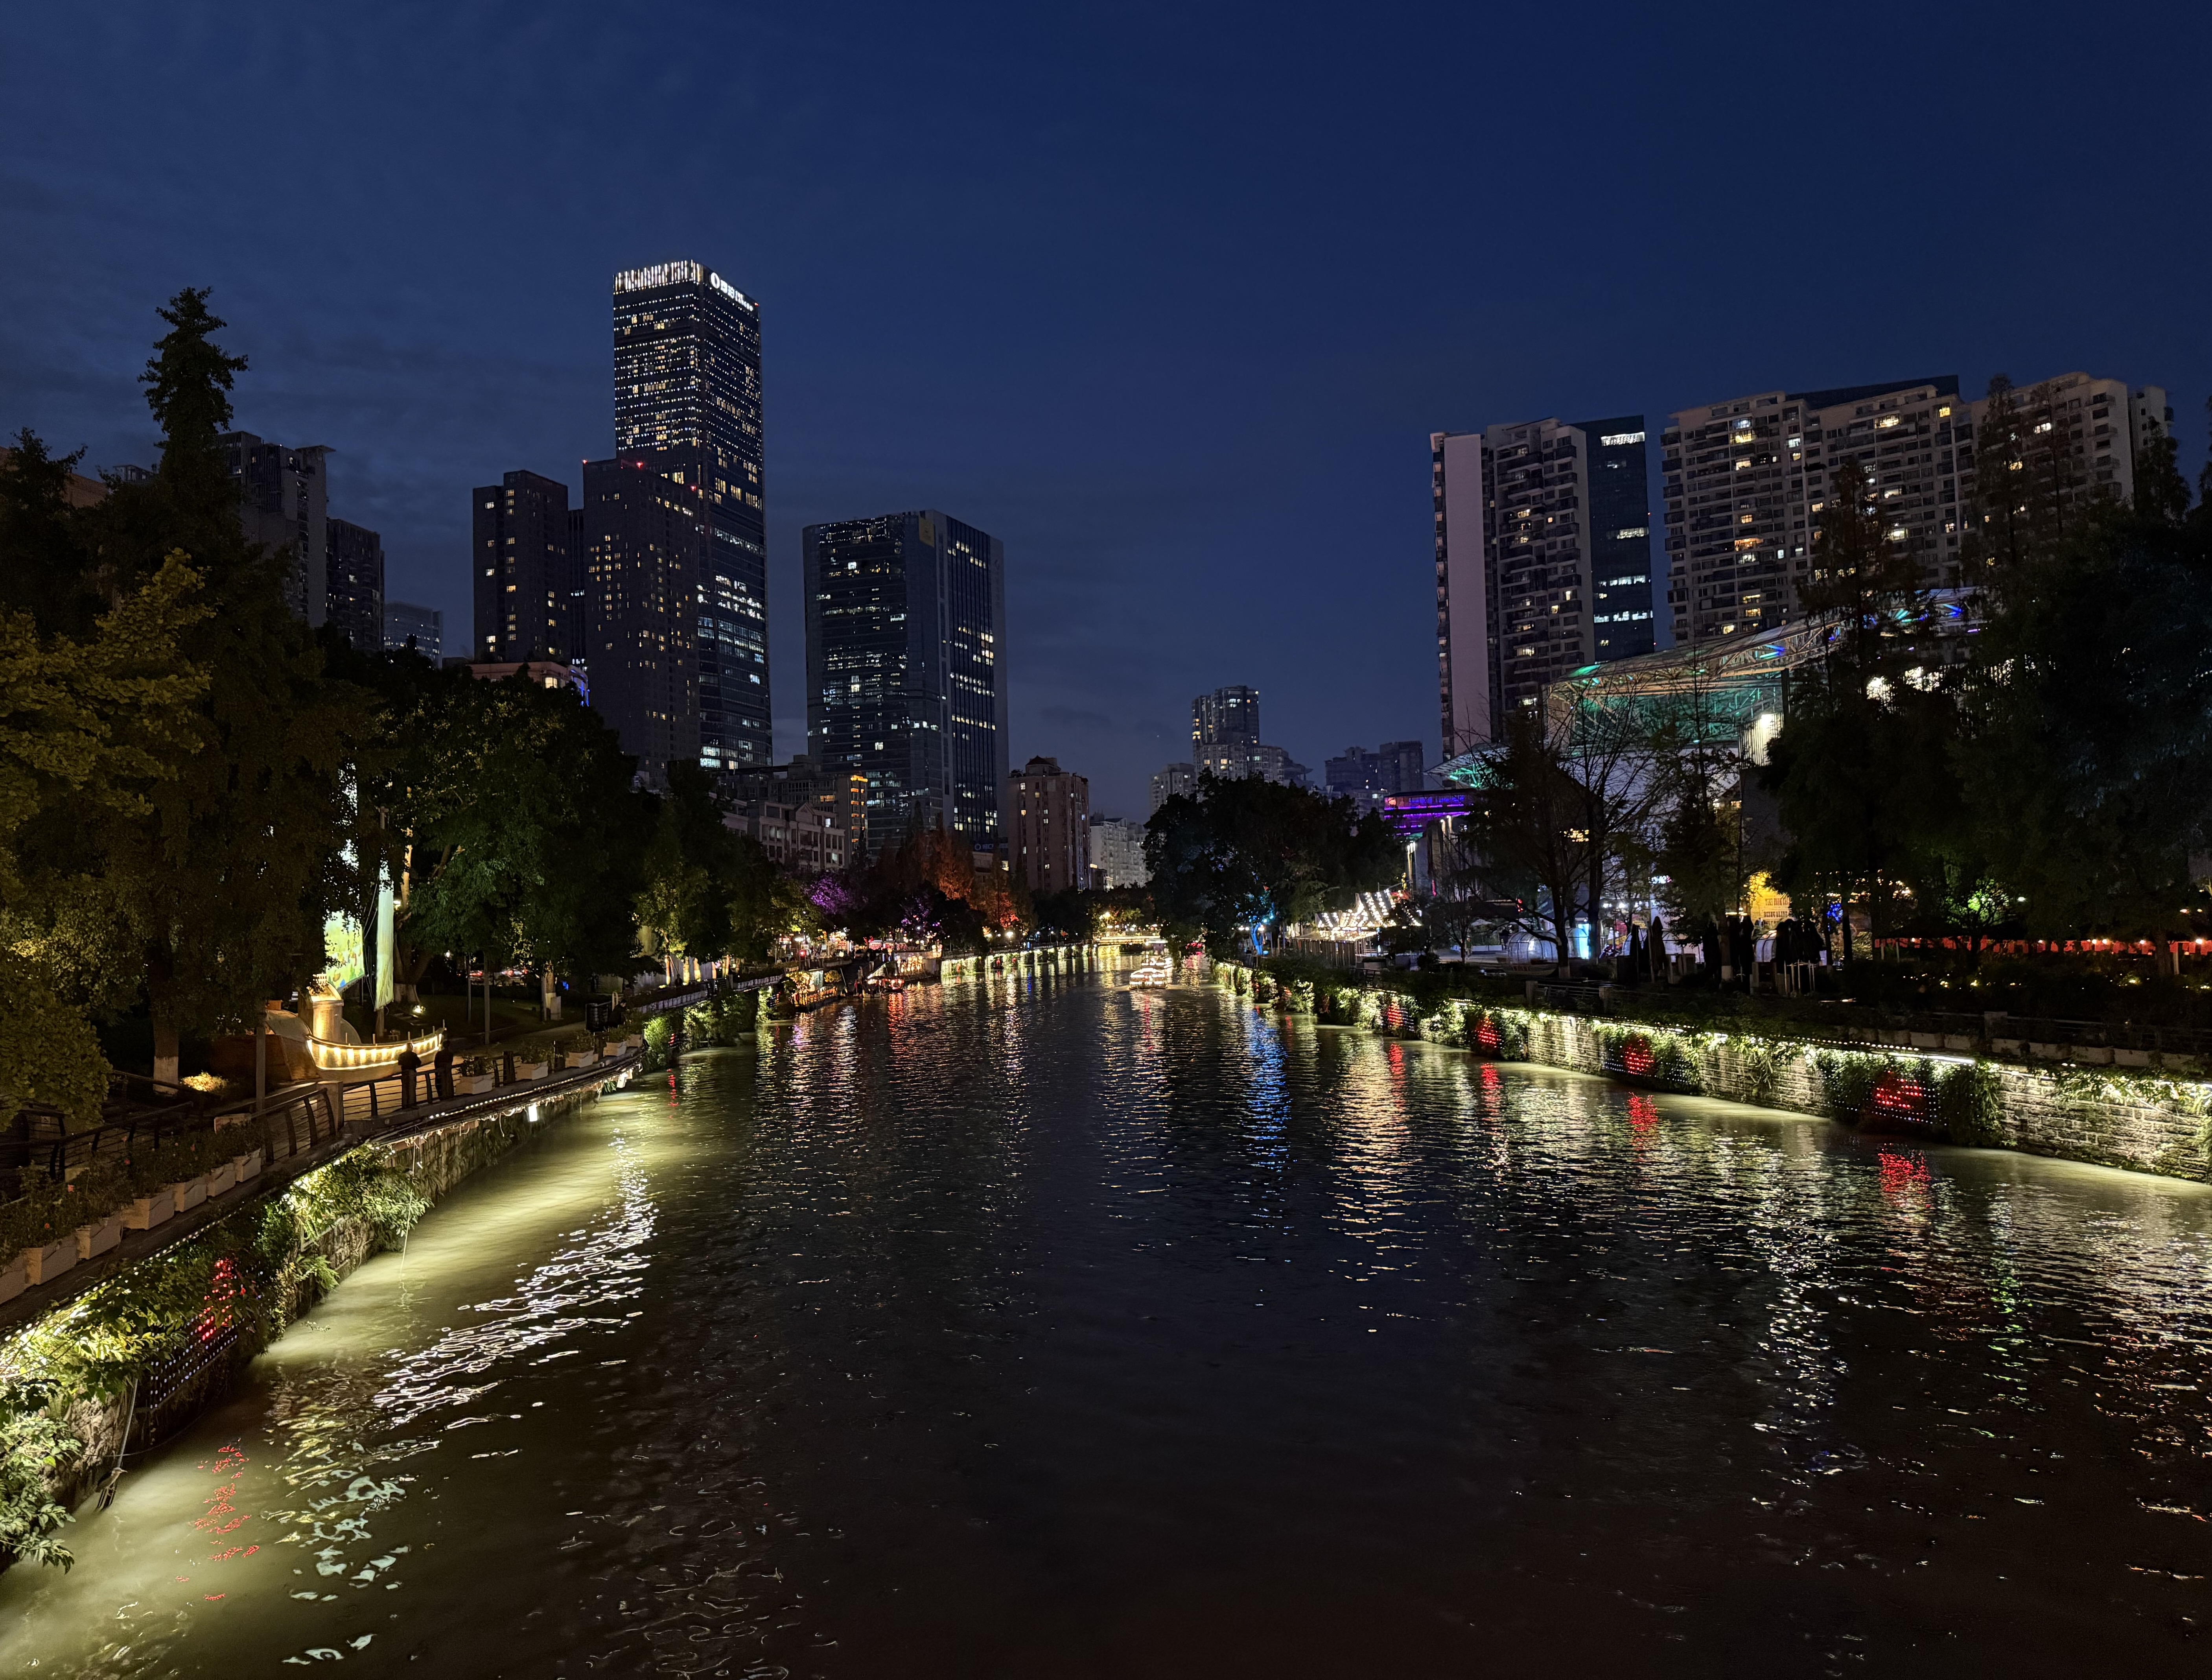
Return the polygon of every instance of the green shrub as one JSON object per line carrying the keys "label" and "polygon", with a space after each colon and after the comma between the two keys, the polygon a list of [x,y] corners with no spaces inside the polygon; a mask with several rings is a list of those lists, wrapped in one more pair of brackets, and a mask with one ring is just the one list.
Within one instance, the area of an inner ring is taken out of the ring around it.
{"label": "green shrub", "polygon": [[67,1433],[58,1417],[58,1401],[51,1385],[10,1383],[0,1387],[0,1554],[24,1561],[70,1567],[74,1560],[72,1552],[56,1536],[68,1521],[70,1513],[52,1497],[52,1484],[78,1461],[83,1445]]}

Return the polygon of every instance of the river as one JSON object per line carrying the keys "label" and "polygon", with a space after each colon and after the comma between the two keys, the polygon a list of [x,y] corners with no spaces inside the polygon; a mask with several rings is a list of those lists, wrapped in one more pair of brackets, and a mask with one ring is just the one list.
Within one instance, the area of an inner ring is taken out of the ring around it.
{"label": "river", "polygon": [[231,1401],[131,1469],[112,1507],[72,1525],[76,1567],[0,1575],[0,1674],[237,1677],[341,1661],[366,1674],[1193,1677],[1528,1673],[2180,1673],[2198,1669],[2212,1565],[2212,1196],[2199,1187],[2035,1160],[1861,1137],[1820,1123],[1265,1017],[1210,989],[1133,993],[1103,974],[957,983],[821,1013],[597,1102],[471,1180],[260,1358]]}

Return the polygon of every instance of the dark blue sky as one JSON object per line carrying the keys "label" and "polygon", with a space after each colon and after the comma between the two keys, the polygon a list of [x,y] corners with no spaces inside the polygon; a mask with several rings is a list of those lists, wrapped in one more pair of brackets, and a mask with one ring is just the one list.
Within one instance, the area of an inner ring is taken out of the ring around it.
{"label": "dark blue sky", "polygon": [[1261,686],[1264,733],[1314,766],[1347,742],[1437,734],[1427,433],[1527,417],[1663,411],[1741,392],[1955,370],[1971,387],[2078,368],[2171,388],[2193,471],[2208,389],[2206,12],[2172,4],[1796,7],[744,7],[684,4],[8,7],[0,30],[0,428],[27,424],[100,464],[150,459],[152,430],[133,381],[167,294],[204,283],[253,366],[239,389],[239,424],[278,440],[334,446],[332,510],[383,531],[392,596],[439,604],[465,630],[466,490],[518,466],[568,478],[612,441],[608,277],[618,266],[696,256],[763,301],[775,691],[781,751],[804,746],[799,529],[805,521],[932,504],[1002,536],[1008,550],[1014,759],[1048,752],[1092,776],[1094,809],[1142,814],[1144,776],[1186,747],[1189,696],[1227,681]]}

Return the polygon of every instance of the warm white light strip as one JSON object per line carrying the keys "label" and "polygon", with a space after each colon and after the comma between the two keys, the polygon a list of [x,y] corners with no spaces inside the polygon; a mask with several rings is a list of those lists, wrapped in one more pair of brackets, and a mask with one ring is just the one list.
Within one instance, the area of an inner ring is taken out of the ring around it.
{"label": "warm white light strip", "polygon": [[319,1068],[327,1071],[350,1071],[395,1064],[403,1053],[412,1049],[419,1057],[434,1055],[444,1039],[444,1029],[439,1029],[428,1035],[393,1044],[368,1045],[325,1041],[307,1034],[310,1055]]}

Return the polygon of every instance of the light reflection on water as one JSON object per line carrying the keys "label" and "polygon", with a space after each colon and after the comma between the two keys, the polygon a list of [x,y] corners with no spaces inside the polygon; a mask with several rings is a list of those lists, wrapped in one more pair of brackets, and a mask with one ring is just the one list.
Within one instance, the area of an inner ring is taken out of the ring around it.
{"label": "light reflection on water", "polygon": [[1894,1672],[2181,1666],[2206,1602],[2212,1199],[2199,1189],[2015,1157],[1948,1151],[1257,1015],[1207,991],[1131,992],[1091,977],[1016,976],[825,1011],[592,1108],[469,1184],[258,1362],[248,1391],[127,1479],[113,1508],[76,1525],[77,1572],[0,1577],[0,1673],[206,1674],[334,1661],[452,1672],[1289,1674],[1617,1664],[1639,1673],[1871,1666]]}

